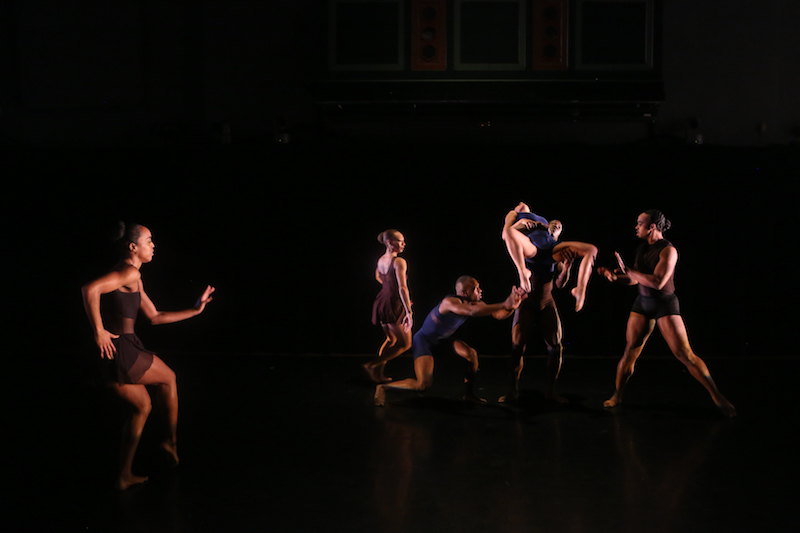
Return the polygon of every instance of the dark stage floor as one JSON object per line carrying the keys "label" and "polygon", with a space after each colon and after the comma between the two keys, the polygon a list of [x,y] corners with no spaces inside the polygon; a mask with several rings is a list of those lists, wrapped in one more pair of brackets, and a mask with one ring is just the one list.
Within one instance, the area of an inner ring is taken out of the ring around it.
{"label": "dark stage floor", "polygon": [[[461,368],[456,360],[437,361],[436,385],[426,394],[390,394],[387,408],[372,406],[372,386],[361,377],[359,365],[367,357],[219,355],[163,355],[178,373],[181,398],[181,466],[168,471],[153,452],[159,420],[154,410],[140,452],[139,471],[152,476],[148,483],[120,494],[111,489],[122,412],[113,398],[87,385],[65,382],[49,385],[51,394],[10,383],[15,401],[6,408],[10,426],[5,438],[15,452],[6,456],[12,523],[5,531],[100,532],[499,532],[794,532],[798,526],[795,385],[800,359],[706,359],[721,389],[740,410],[735,420],[722,419],[700,385],[674,359],[644,357],[629,387],[626,406],[610,412],[600,406],[612,390],[615,358],[566,358],[559,390],[572,401],[568,408],[547,404],[540,394],[543,358],[528,359],[521,404],[513,409],[496,403],[505,383],[505,359],[482,358],[481,393],[490,400],[487,406],[469,406],[459,401]],[[397,378],[411,375],[410,358],[393,361],[387,373]]]}

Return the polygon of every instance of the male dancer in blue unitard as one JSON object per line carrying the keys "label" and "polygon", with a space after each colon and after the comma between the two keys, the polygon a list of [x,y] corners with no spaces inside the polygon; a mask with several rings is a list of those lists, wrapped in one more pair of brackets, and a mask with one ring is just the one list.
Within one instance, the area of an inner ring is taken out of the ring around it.
{"label": "male dancer in blue unitard", "polygon": [[465,342],[450,338],[468,317],[491,316],[499,320],[509,317],[526,296],[526,292],[515,286],[503,303],[487,304],[481,301],[482,291],[477,280],[469,276],[461,276],[456,283],[456,294],[445,297],[428,315],[419,331],[413,336],[412,349],[414,357],[415,378],[410,378],[395,382],[380,384],[376,387],[374,401],[376,406],[385,406],[386,389],[412,390],[421,391],[430,388],[433,382],[434,352],[443,347],[444,341],[451,345],[456,354],[467,360],[470,364],[465,380],[465,390],[464,399],[478,403],[485,403],[484,399],[477,397],[474,392],[474,379],[479,367],[477,352]]}

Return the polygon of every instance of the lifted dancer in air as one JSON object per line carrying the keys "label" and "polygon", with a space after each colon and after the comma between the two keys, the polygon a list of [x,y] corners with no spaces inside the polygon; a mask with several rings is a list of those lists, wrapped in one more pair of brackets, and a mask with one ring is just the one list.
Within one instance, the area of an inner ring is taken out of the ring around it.
{"label": "lifted dancer in air", "polygon": [[531,212],[527,204],[520,202],[515,208],[506,214],[501,235],[518,273],[521,288],[527,292],[531,290],[531,272],[524,262],[538,256],[539,260],[550,260],[556,262],[564,262],[568,256],[581,258],[575,287],[570,291],[576,301],[575,310],[580,311],[584,306],[588,282],[591,276],[595,259],[597,255],[597,247],[591,244],[574,241],[556,242],[548,228],[549,222],[544,218]]}
{"label": "lifted dancer in air", "polygon": [[[560,372],[563,352],[561,319],[552,293],[553,287],[564,288],[568,282],[574,254],[569,247],[561,252],[564,261],[556,262],[551,255],[543,253],[526,260],[526,266],[530,271],[531,291],[515,312],[512,327],[512,348],[510,356],[511,378],[510,387],[507,394],[499,398],[499,403],[514,403],[519,397],[519,381],[523,367],[526,348],[534,334],[538,334],[544,341],[547,349],[545,398],[561,403],[567,403],[566,399],[557,394],[555,390],[556,382]],[[555,242],[559,239],[562,229],[561,221],[554,220],[549,222],[546,230]]]}
{"label": "lifted dancer in air", "polygon": [[600,267],[597,272],[609,280],[638,286],[639,292],[628,319],[625,351],[617,366],[614,395],[604,402],[604,407],[611,408],[621,404],[624,387],[634,371],[635,364],[656,324],[673,353],[687,368],[693,377],[705,387],[714,402],[726,417],[736,417],[736,409],[718,390],[704,361],[694,353],[690,345],[685,325],[680,313],[678,298],[675,294],[674,277],[679,251],[662,235],[671,227],[671,223],[660,211],[652,209],[638,215],[635,229],[637,237],[646,241],[638,248],[633,268],[627,268],[620,255],[616,253],[619,269],[611,270]]}
{"label": "lifted dancer in air", "polygon": [[484,399],[477,397],[474,391],[474,380],[479,367],[477,352],[465,342],[450,338],[469,317],[492,316],[499,320],[509,317],[525,297],[525,291],[515,287],[503,303],[487,304],[481,301],[482,291],[477,280],[469,276],[461,276],[456,283],[456,294],[446,297],[429,313],[420,329],[413,337],[412,349],[414,356],[415,378],[410,378],[395,382],[380,384],[376,387],[374,398],[375,406],[385,406],[386,389],[396,389],[421,391],[430,388],[433,380],[434,352],[449,345],[456,354],[468,361],[470,365],[465,378],[465,390],[464,399],[477,403],[485,403]]}

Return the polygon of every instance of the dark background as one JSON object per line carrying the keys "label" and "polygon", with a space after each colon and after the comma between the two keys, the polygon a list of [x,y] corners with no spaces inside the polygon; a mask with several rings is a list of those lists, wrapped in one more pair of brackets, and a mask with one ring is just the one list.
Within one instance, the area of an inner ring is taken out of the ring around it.
{"label": "dark background", "polygon": [[[157,259],[142,270],[149,295],[162,310],[190,306],[208,282],[219,289],[206,314],[185,323],[139,330],[146,345],[160,351],[370,354],[382,338],[368,318],[378,285],[373,280],[374,263],[382,251],[375,238],[384,228],[398,228],[406,235],[411,290],[418,322],[463,273],[480,279],[487,302],[501,301],[516,279],[499,234],[504,213],[522,199],[538,213],[564,221],[564,238],[595,243],[600,248],[599,265],[612,265],[615,249],[630,259],[637,245],[632,230],[638,213],[655,206],[674,222],[668,236],[681,252],[676,282],[693,345],[700,355],[768,356],[796,354],[794,294],[798,253],[792,236],[797,194],[800,111],[796,55],[798,8],[795,2],[658,2],[656,68],[643,77],[664,86],[657,117],[615,116],[613,108],[599,120],[572,115],[543,116],[546,105],[515,114],[515,101],[456,109],[443,105],[418,114],[408,105],[338,114],[319,104],[319,86],[337,79],[327,69],[327,1],[154,2],[129,0],[113,3],[2,2],[1,127],[5,233],[11,236],[4,258],[10,346],[14,351],[80,355],[93,351],[78,288],[110,265],[102,230],[117,218],[139,221],[154,231]],[[585,310],[575,315],[567,293],[558,296],[569,355],[617,355],[624,345],[624,326],[634,291],[592,280]],[[474,321],[463,332],[483,354],[506,354],[510,322]],[[552,74],[571,83],[587,73]],[[658,340],[651,352],[666,353]]]}

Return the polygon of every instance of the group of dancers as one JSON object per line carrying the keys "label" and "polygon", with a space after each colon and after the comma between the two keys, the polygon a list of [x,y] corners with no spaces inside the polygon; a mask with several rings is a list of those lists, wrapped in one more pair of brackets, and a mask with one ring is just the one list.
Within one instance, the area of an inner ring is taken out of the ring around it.
{"label": "group of dancers", "polygon": [[[386,249],[377,263],[375,275],[382,288],[373,305],[372,323],[381,326],[386,337],[376,356],[363,366],[375,385],[374,404],[385,406],[387,390],[425,390],[432,387],[434,356],[449,350],[468,361],[463,399],[477,403],[486,403],[475,392],[475,378],[479,365],[476,349],[452,336],[469,317],[486,316],[503,319],[513,316],[509,391],[497,400],[502,403],[515,402],[519,397],[519,381],[523,367],[525,349],[537,324],[547,348],[545,397],[560,403],[568,402],[555,391],[563,356],[561,320],[552,294],[553,287],[562,288],[568,284],[573,263],[577,262],[577,281],[570,294],[575,298],[575,311],[584,307],[588,283],[593,273],[598,248],[591,244],[574,241],[559,241],[563,224],[558,220],[549,220],[532,212],[527,204],[521,202],[506,214],[501,235],[519,277],[519,286],[514,287],[502,303],[484,304],[478,280],[464,275],[456,281],[455,294],[444,297],[426,317],[422,325],[412,337],[413,313],[407,278],[407,262],[400,256],[406,245],[403,234],[391,228],[377,236]],[[663,236],[672,224],[660,211],[652,209],[639,214],[636,224],[636,236],[644,241],[637,250],[633,267],[629,268],[618,253],[616,268],[599,267],[596,272],[611,282],[638,286],[638,294],[628,318],[625,351],[617,366],[614,394],[602,405],[611,409],[621,403],[624,387],[633,373],[636,361],[656,325],[673,353],[706,389],[724,416],[736,417],[736,409],[719,391],[705,363],[691,348],[675,291],[674,276],[678,258],[677,249]],[[385,363],[409,350],[413,353],[415,377],[394,381],[385,376]]]}
{"label": "group of dancers", "polygon": [[[567,286],[573,263],[578,262],[576,286],[571,290],[577,312],[583,308],[597,253],[595,245],[572,241],[559,241],[563,224],[534,214],[523,202],[507,213],[501,234],[519,276],[519,286],[513,288],[504,301],[492,304],[483,303],[480,283],[470,275],[457,278],[454,295],[445,296],[426,318],[412,338],[414,319],[405,258],[400,257],[406,246],[403,234],[396,230],[386,230],[378,236],[386,251],[377,262],[375,277],[383,286],[373,306],[373,322],[381,326],[386,336],[377,356],[363,366],[372,380],[377,383],[374,397],[375,405],[384,406],[387,390],[423,390],[431,387],[435,354],[448,349],[467,361],[464,398],[482,404],[474,385],[480,362],[474,348],[452,336],[469,317],[491,316],[499,320],[513,316],[510,385],[500,402],[517,401],[524,353],[534,327],[537,323],[548,349],[546,397],[555,401],[566,402],[555,390],[563,354],[561,322],[551,289]],[[146,386],[154,387],[167,417],[167,433],[160,446],[167,458],[178,465],[177,438],[178,400],[175,374],[160,358],[142,345],[133,328],[140,313],[154,325],[172,323],[199,315],[213,298],[214,287],[207,286],[193,307],[177,312],[159,311],[144,291],[140,268],[154,258],[155,245],[151,231],[142,224],[120,225],[116,239],[121,260],[106,274],[82,286],[83,303],[99,351],[101,364],[113,391],[130,406],[130,414],[124,425],[117,488],[123,490],[148,480],[132,472],[133,460],[152,405]],[[674,291],[674,275],[679,253],[663,236],[671,224],[660,211],[648,210],[638,216],[635,235],[644,240],[630,269],[617,253],[617,269],[600,268],[596,271],[610,281],[638,286],[639,292],[628,319],[626,349],[617,367],[615,392],[603,405],[611,409],[621,403],[623,389],[650,334],[657,325],[675,356],[706,389],[725,416],[736,416],[734,406],[719,392],[703,360],[692,352]],[[385,363],[409,350],[413,352],[415,377],[394,381],[385,376]]]}

